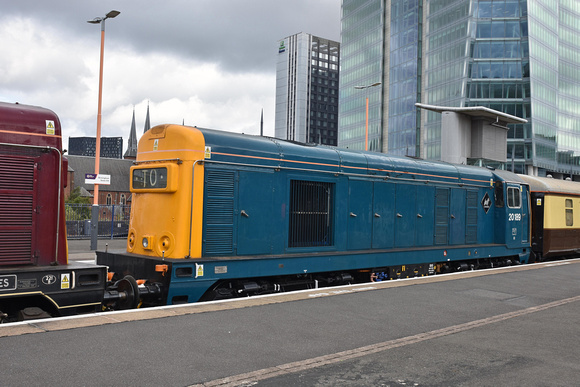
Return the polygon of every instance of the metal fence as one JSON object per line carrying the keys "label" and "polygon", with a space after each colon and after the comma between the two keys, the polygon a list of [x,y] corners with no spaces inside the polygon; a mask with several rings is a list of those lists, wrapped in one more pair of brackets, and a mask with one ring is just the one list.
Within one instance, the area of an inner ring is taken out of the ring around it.
{"label": "metal fence", "polygon": [[[102,238],[104,237],[115,238],[126,238],[128,234],[130,213],[130,205],[99,205],[98,236]],[[88,204],[65,204],[67,233],[67,237],[71,239],[91,239],[91,217],[92,205]]]}

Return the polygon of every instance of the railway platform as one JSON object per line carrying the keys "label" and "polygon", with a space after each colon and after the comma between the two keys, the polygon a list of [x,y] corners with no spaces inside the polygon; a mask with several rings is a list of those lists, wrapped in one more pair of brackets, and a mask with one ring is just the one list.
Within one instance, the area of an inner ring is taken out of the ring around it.
{"label": "railway platform", "polygon": [[[91,242],[90,239],[68,239],[67,243],[68,243],[69,261],[90,260],[94,260],[96,257],[95,251],[90,249]],[[108,239],[99,239],[97,245],[97,250],[101,251],[110,250],[124,250],[126,247],[126,238],[112,239],[106,238]]]}
{"label": "railway platform", "polygon": [[129,385],[150,386],[444,386],[577,386],[580,369],[580,259],[540,264],[342,287],[321,289],[278,295],[122,312],[103,313],[91,316],[33,321],[0,326],[0,375],[2,385],[74,385],[97,386]]}

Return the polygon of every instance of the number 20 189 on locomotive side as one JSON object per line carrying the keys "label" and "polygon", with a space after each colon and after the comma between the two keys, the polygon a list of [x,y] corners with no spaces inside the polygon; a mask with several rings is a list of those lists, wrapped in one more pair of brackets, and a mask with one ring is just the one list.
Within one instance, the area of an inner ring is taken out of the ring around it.
{"label": "number 20 189 on locomotive side", "polygon": [[522,217],[522,214],[520,213],[509,213],[508,218],[509,221],[521,221]]}

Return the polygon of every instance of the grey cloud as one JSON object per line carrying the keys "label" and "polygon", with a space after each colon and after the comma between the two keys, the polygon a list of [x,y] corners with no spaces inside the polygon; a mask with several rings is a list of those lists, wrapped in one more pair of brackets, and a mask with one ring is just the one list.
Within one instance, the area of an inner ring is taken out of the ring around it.
{"label": "grey cloud", "polygon": [[107,20],[107,45],[126,45],[140,52],[152,52],[168,53],[204,62],[218,63],[224,71],[239,72],[252,71],[263,72],[274,71],[277,40],[298,32],[306,32],[334,40],[340,40],[340,0],[296,0],[292,1],[270,0],[225,0],[167,1],[163,2],[150,0],[132,1],[72,1],[62,0],[42,1],[22,0],[18,1],[4,0],[1,2],[2,12],[0,19],[18,15],[34,18],[39,24],[48,23],[53,26],[69,30],[73,34],[93,39],[98,33],[98,26],[88,25],[86,21],[105,14],[113,8],[122,12],[116,20]]}

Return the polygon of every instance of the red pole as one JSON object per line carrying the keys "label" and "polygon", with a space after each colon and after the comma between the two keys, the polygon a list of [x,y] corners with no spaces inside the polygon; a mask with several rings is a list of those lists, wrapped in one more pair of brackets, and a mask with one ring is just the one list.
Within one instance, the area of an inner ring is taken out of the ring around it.
{"label": "red pole", "polygon": [[[104,48],[105,26],[105,19],[101,23],[101,40],[100,63],[99,81],[98,102],[97,129],[96,136],[95,164],[95,174],[99,175],[100,159],[100,145],[101,131],[102,109],[102,98],[103,76]],[[94,199],[93,204],[98,206],[99,202],[99,185],[95,183],[94,186]]]}

